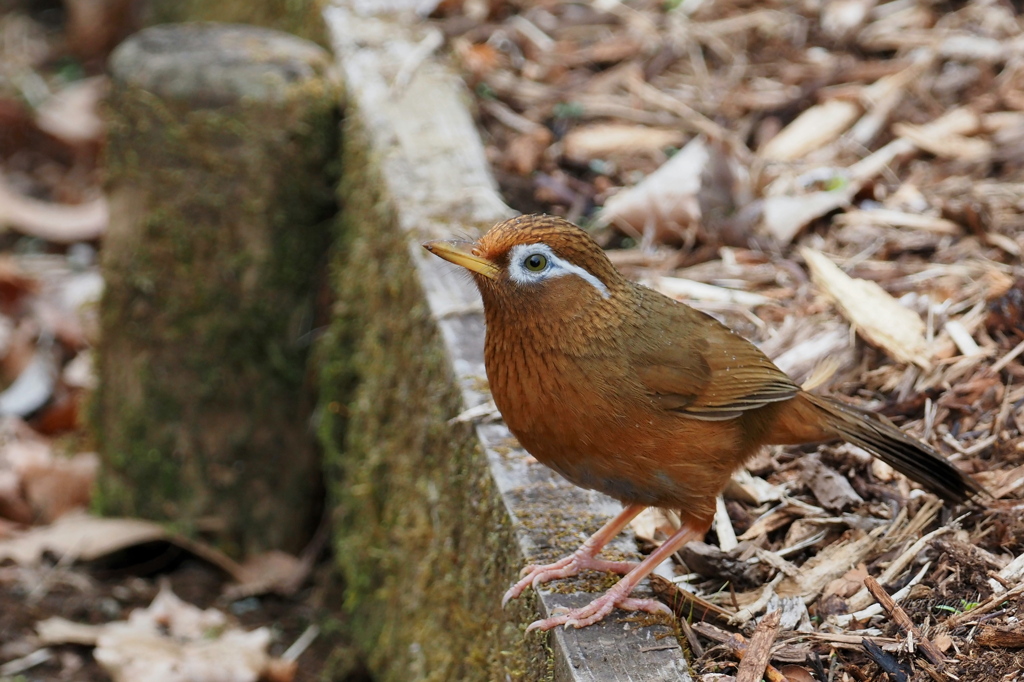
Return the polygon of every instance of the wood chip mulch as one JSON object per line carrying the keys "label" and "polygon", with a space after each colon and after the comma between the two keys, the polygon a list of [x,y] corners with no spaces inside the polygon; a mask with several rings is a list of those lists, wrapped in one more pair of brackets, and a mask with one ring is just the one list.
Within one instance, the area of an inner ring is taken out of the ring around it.
{"label": "wood chip mulch", "polygon": [[[510,207],[559,214],[593,230],[623,272],[716,315],[756,342],[796,379],[879,412],[935,446],[984,484],[994,499],[952,510],[852,446],[772,449],[755,459],[724,495],[724,509],[707,541],[687,547],[672,579],[658,582],[685,616],[699,680],[752,675],[742,664],[747,646],[768,647],[768,680],[1024,680],[1024,436],[1024,24],[1019,3],[1002,2],[657,0],[574,2],[559,0],[444,0],[429,21],[446,38],[441,51],[465,75],[493,168]],[[634,527],[643,543],[657,542],[672,525],[670,515],[650,514]]]}

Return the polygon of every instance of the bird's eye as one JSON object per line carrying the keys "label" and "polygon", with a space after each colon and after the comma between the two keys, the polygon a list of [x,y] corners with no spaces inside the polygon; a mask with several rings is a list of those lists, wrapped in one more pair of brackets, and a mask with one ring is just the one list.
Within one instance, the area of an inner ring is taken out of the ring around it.
{"label": "bird's eye", "polygon": [[539,272],[547,268],[548,260],[544,255],[538,253],[534,253],[529,255],[523,260],[523,264],[526,269],[533,272]]}

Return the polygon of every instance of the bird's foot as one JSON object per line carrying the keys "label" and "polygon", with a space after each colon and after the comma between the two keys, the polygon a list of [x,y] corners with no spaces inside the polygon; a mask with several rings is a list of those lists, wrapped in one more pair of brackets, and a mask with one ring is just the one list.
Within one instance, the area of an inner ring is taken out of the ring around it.
{"label": "bird's foot", "polygon": [[584,548],[553,563],[544,565],[528,565],[521,571],[520,580],[510,587],[503,596],[502,603],[503,608],[510,600],[519,596],[527,587],[532,586],[535,590],[542,584],[552,580],[575,576],[583,570],[591,570],[615,573],[625,575],[635,568],[637,564],[633,562],[623,562],[603,560],[595,557]]}
{"label": "bird's foot", "polygon": [[591,625],[601,620],[617,607],[627,611],[643,611],[654,614],[662,613],[672,615],[672,611],[665,604],[653,599],[640,599],[628,597],[632,587],[629,580],[623,579],[604,594],[583,607],[566,611],[557,615],[531,623],[527,629],[527,633],[536,630],[546,631],[558,626],[581,628]]}

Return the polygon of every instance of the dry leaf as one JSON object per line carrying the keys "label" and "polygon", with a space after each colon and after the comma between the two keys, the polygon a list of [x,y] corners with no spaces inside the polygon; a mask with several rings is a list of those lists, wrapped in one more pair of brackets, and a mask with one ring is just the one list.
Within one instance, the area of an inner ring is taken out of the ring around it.
{"label": "dry leaf", "polygon": [[685,141],[685,135],[681,130],[656,128],[644,126],[608,123],[576,127],[564,136],[562,141],[563,151],[566,157],[578,163],[585,163],[595,159],[601,159],[622,155],[650,155],[663,152],[666,148],[679,146]]}
{"label": "dry leaf", "polygon": [[844,599],[850,598],[857,593],[863,588],[864,579],[869,575],[864,564],[860,564],[854,568],[847,571],[844,575],[829,582],[823,591],[822,596],[823,600],[832,596],[837,596]]}
{"label": "dry leaf", "polygon": [[36,353],[38,326],[34,320],[24,319],[15,327],[8,326],[8,322],[13,323],[11,318],[0,318],[3,325],[3,341],[2,345],[3,354],[0,364],[0,376],[7,385],[13,383],[24,371],[32,361]]}
{"label": "dry leaf", "polygon": [[[116,682],[256,682],[272,662],[267,652],[271,637],[269,630],[262,628],[247,632],[230,625],[226,615],[214,609],[201,610],[180,600],[165,584],[148,608],[134,610],[127,620],[96,626],[81,625],[58,618],[51,618],[36,625],[40,638],[48,644],[73,643],[86,645],[95,644],[94,657]],[[275,675],[281,675],[281,670],[275,668]]]}
{"label": "dry leaf", "polygon": [[864,24],[878,0],[834,0],[821,6],[820,24],[825,33],[834,40],[843,40],[851,35]]}
{"label": "dry leaf", "polygon": [[0,416],[11,416],[26,417],[43,407],[53,394],[58,372],[52,340],[43,340],[39,342],[31,360],[20,373],[12,384],[0,394]]}
{"label": "dry leaf", "polygon": [[64,366],[61,378],[64,384],[70,387],[91,390],[96,388],[97,384],[96,372],[91,351],[83,350]]}
{"label": "dry leaf", "polygon": [[785,493],[785,489],[780,486],[774,485],[760,477],[753,476],[745,469],[741,468],[732,476],[723,493],[723,498],[739,500],[749,504],[758,505],[767,502],[781,500]]}
{"label": "dry leaf", "polygon": [[929,138],[915,127],[904,124],[895,124],[892,129],[903,138],[911,140],[918,147],[937,156],[941,156],[955,159],[966,162],[978,162],[983,161],[991,157],[994,151],[993,145],[986,140],[950,135],[937,139]]}
{"label": "dry leaf", "polygon": [[518,175],[528,175],[538,169],[541,160],[552,140],[552,132],[544,126],[536,126],[527,132],[521,133],[512,138],[508,144],[504,157],[505,165]]}
{"label": "dry leaf", "polygon": [[37,414],[32,417],[32,426],[40,433],[47,436],[53,436],[82,428],[81,409],[85,391],[64,386],[59,386],[54,398]]}
{"label": "dry leaf", "polygon": [[37,565],[47,551],[68,560],[92,561],[134,545],[157,541],[169,542],[218,567],[237,581],[244,581],[244,570],[235,562],[218,550],[208,545],[169,532],[158,524],[140,519],[100,518],[81,513],[69,513],[50,525],[33,528],[0,542],[0,562],[11,560],[20,565],[31,566]]}
{"label": "dry leaf", "polygon": [[20,439],[8,443],[3,450],[3,455],[13,473],[17,475],[22,493],[33,511],[35,521],[48,523],[75,509],[87,507],[91,499],[92,490],[99,467],[99,457],[94,453],[79,453],[71,457],[55,456],[48,442],[41,439]]}
{"label": "dry leaf", "polygon": [[844,316],[867,341],[881,348],[901,362],[913,363],[925,369],[929,369],[931,364],[927,356],[928,348],[925,338],[925,326],[919,315],[903,306],[876,283],[867,280],[850,278],[824,255],[809,248],[803,248],[799,251],[806,261],[813,280],[836,304]]}
{"label": "dry leaf", "polygon": [[39,293],[41,288],[41,283],[39,279],[25,272],[16,258],[9,255],[0,255],[0,303],[5,311],[14,313],[27,297]]}
{"label": "dry leaf", "polygon": [[773,299],[754,293],[733,289],[718,286],[681,278],[665,276],[659,276],[642,281],[645,285],[671,298],[678,300],[691,300],[719,303],[734,303],[744,307],[751,308],[773,302]]}
{"label": "dry leaf", "polygon": [[98,239],[105,232],[109,219],[107,201],[103,196],[78,205],[64,205],[41,201],[24,196],[16,192],[0,176],[0,227],[9,226],[25,234],[55,243],[64,244]]}
{"label": "dry leaf", "polygon": [[804,667],[792,664],[788,664],[781,667],[778,671],[790,682],[816,682],[816,678],[812,676],[810,672]]}
{"label": "dry leaf", "polygon": [[863,502],[863,498],[855,491],[850,483],[846,478],[823,463],[815,456],[804,458],[805,468],[805,481],[820,504],[825,508],[837,511],[849,506]]}
{"label": "dry leaf", "polygon": [[760,157],[770,161],[793,161],[825,146],[836,139],[852,125],[861,114],[861,107],[854,103],[841,100],[832,100],[813,106],[802,113],[777,135],[767,142],[759,152]]}
{"label": "dry leaf", "polygon": [[94,484],[100,467],[99,457],[94,453],[78,453],[69,458],[57,456],[52,458],[50,462],[42,466],[29,466],[21,471],[22,484],[26,497],[36,514],[36,522],[49,523],[76,509],[86,509],[91,501]]}
{"label": "dry leaf", "polygon": [[25,498],[21,485],[21,477],[15,471],[0,469],[0,520],[5,519],[21,524],[27,525],[32,523],[34,519],[34,514],[30,504]]}
{"label": "dry leaf", "polygon": [[158,524],[137,519],[99,518],[76,513],[66,515],[50,525],[31,529],[15,537],[0,542],[0,561],[11,560],[20,565],[29,566],[38,565],[45,553],[49,552],[61,557],[90,561],[127,547],[166,538],[168,533]]}
{"label": "dry leaf", "polygon": [[[954,642],[948,632],[941,632],[936,634],[932,638],[932,642],[939,651],[947,652]],[[1021,639],[1021,646],[1024,646],[1024,636]]]}
{"label": "dry leaf", "polygon": [[483,77],[501,64],[501,54],[491,45],[486,43],[474,44],[462,38],[452,40],[452,46],[467,71],[477,77]]}
{"label": "dry leaf", "polygon": [[852,196],[852,191],[848,188],[831,191],[821,191],[800,195],[782,195],[766,197],[763,202],[763,225],[766,232],[783,244],[788,244],[812,221],[849,204]]}
{"label": "dry leaf", "polygon": [[36,625],[36,631],[42,644],[47,645],[65,644],[69,643],[87,646],[94,646],[105,626],[76,623],[60,617],[53,617],[40,621]]}
{"label": "dry leaf", "polygon": [[880,538],[885,529],[882,527],[868,534],[853,535],[851,539],[835,542],[816,554],[801,566],[800,574],[796,577],[786,576],[780,583],[776,591],[782,597],[799,596],[807,603],[817,597],[824,588],[835,579],[843,575],[852,567],[863,562],[877,547]]}
{"label": "dry leaf", "polygon": [[78,145],[99,142],[105,130],[105,125],[98,113],[98,106],[107,89],[107,77],[99,76],[74,82],[64,87],[41,104],[36,111],[36,121],[39,128],[68,143]]}
{"label": "dry leaf", "polygon": [[711,149],[702,138],[695,138],[653,173],[635,186],[610,197],[596,220],[599,225],[613,225],[653,241],[665,241],[672,237],[678,239],[690,224],[701,219],[701,209],[698,195],[702,186],[702,178],[711,158]]}
{"label": "dry leaf", "polygon": [[299,558],[281,551],[272,550],[251,557],[241,564],[242,580],[237,584],[228,586],[223,597],[231,601],[254,595],[270,593],[285,595],[293,595],[308,574],[310,566]]}
{"label": "dry leaf", "polygon": [[630,526],[637,538],[658,546],[679,529],[679,519],[672,512],[654,507],[648,507],[630,522]]}

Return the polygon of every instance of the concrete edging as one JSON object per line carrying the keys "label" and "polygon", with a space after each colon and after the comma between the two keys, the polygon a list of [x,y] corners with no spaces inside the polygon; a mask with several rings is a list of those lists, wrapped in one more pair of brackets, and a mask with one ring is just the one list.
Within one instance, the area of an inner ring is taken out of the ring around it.
{"label": "concrete edging", "polygon": [[[614,500],[572,487],[510,443],[510,432],[499,422],[471,426],[447,421],[463,409],[487,402],[482,354],[483,322],[479,298],[470,281],[419,247],[422,240],[471,235],[512,214],[499,198],[460,82],[431,56],[441,36],[413,14],[414,0],[390,2],[392,14],[375,14],[371,3],[347,0],[324,10],[346,96],[340,250],[335,262],[335,287],[339,294],[339,317],[323,344],[325,421],[321,426],[338,510],[337,547],[359,640],[378,679],[690,680],[687,662],[668,626],[639,626],[614,615],[589,629],[522,635],[528,622],[562,605],[578,605],[591,595],[542,591],[539,599],[526,595],[502,611],[499,598],[528,558],[546,560],[565,554],[621,507]],[[636,546],[625,536],[613,548],[628,555]],[[586,577],[568,587],[587,587]],[[550,586],[565,591],[566,580]]]}

